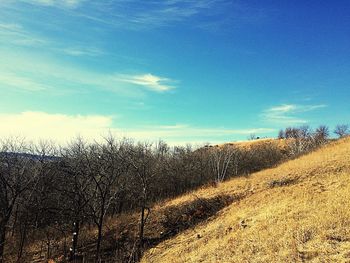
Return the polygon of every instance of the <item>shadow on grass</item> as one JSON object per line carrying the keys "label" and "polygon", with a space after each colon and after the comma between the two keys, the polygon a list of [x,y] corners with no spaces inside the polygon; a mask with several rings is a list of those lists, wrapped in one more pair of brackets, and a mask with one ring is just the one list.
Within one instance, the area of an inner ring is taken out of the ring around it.
{"label": "shadow on grass", "polygon": [[161,242],[174,236],[183,231],[191,228],[217,214],[221,210],[239,198],[226,195],[222,195],[211,198],[197,198],[193,201],[179,206],[172,206],[167,208],[163,210],[163,215],[162,219],[160,223],[163,229],[158,238],[148,239],[147,241],[150,247],[155,246]]}
{"label": "shadow on grass", "polygon": [[[197,198],[193,201],[181,204],[158,209],[151,212],[145,227],[146,232],[141,250],[138,247],[138,218],[135,217],[123,220],[115,231],[112,231],[105,235],[105,239],[109,245],[105,246],[103,252],[106,262],[138,262],[142,257],[142,252],[146,251],[156,246],[160,243],[186,230],[194,227],[200,223],[216,215],[219,211],[228,206],[232,203],[240,200],[244,198],[246,194],[233,195],[221,195],[210,198]],[[84,262],[90,262],[89,260]]]}

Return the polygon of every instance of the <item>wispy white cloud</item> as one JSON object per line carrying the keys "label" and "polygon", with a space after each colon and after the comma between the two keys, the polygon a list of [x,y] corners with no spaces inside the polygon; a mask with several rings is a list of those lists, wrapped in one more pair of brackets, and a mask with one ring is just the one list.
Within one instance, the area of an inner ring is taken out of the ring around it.
{"label": "wispy white cloud", "polygon": [[66,48],[56,48],[57,51],[65,53],[65,54],[77,57],[84,56],[88,56],[95,57],[100,56],[105,54],[105,52],[100,49],[96,48],[82,47],[68,47]]}
{"label": "wispy white cloud", "polygon": [[0,44],[2,41],[2,43],[7,45],[26,46],[32,46],[41,47],[49,44],[49,41],[46,39],[30,32],[26,31],[22,25],[18,24],[6,23],[1,23],[0,21]]}
{"label": "wispy white cloud", "polygon": [[21,0],[19,1],[31,4],[47,6],[63,7],[74,8],[81,4],[81,3],[85,1],[86,0]]}
{"label": "wispy white cloud", "polygon": [[274,123],[286,125],[294,125],[306,123],[308,122],[308,120],[300,117],[299,114],[308,112],[327,107],[328,106],[324,104],[314,105],[307,105],[287,104],[283,104],[281,105],[274,106],[266,110],[262,113],[262,116],[264,120],[269,122]]}
{"label": "wispy white cloud", "polygon": [[147,89],[158,92],[170,91],[168,90],[174,89],[174,87],[166,84],[167,83],[173,81],[168,78],[161,77],[148,73],[149,74],[137,75],[120,75],[115,78],[120,81],[129,83],[144,87]]}
{"label": "wispy white cloud", "polygon": [[[175,88],[171,83],[175,82],[168,78],[162,77],[149,73],[132,75],[116,73],[98,73],[91,71],[75,68],[60,64],[40,58],[31,56],[24,53],[20,56],[13,54],[12,59],[6,50],[2,55],[0,49],[0,54],[2,58],[2,63],[0,66],[0,83],[13,88],[24,89],[34,91],[40,91],[49,88],[53,89],[59,84],[64,89],[75,85],[86,85],[90,87],[100,88],[111,91],[130,93],[135,93],[130,91],[130,87],[137,87],[146,90],[156,92],[165,92]],[[16,45],[44,49],[76,57],[85,56],[95,57],[106,54],[105,52],[97,48],[86,46],[65,46],[56,43],[43,37],[38,36],[29,32],[20,24],[4,23],[0,23],[0,42],[11,46]],[[129,92],[124,88],[128,85]],[[35,60],[35,64],[31,63]]]}
{"label": "wispy white cloud", "polygon": [[59,143],[65,143],[79,135],[89,140],[98,140],[104,135],[111,133],[118,137],[126,137],[141,141],[155,141],[162,139],[172,144],[187,143],[223,142],[228,140],[227,138],[234,135],[265,134],[275,132],[275,130],[266,128],[246,129],[205,128],[201,127],[193,127],[186,124],[164,125],[142,126],[134,128],[122,128],[114,123],[119,118],[115,116],[97,115],[81,115],[55,114],[43,112],[38,112],[29,111],[20,113],[0,114],[0,137],[17,136],[22,136],[30,140],[37,140],[42,139],[55,141]]}
{"label": "wispy white cloud", "polygon": [[[266,10],[255,10],[240,1],[214,0],[174,0],[152,1],[126,0],[106,0],[96,1],[74,0],[19,0],[33,5],[61,8],[65,9],[71,16],[78,17],[115,28],[129,29],[133,30],[146,29],[168,26],[178,23],[185,23],[186,26],[190,26],[204,28],[212,28],[216,26],[224,27],[228,23],[235,21],[236,26],[242,23],[246,24],[252,22],[252,23],[259,22],[266,18]],[[186,23],[193,17],[199,17],[191,23]]]}
{"label": "wispy white cloud", "polygon": [[19,75],[13,73],[3,72],[0,71],[0,84],[6,85],[13,88],[22,90],[31,91],[42,91],[47,89],[47,86],[34,80],[30,78],[23,77]]}
{"label": "wispy white cloud", "polygon": [[8,23],[0,23],[0,29],[5,30],[13,31],[17,31],[22,30],[22,26],[18,24]]}
{"label": "wispy white cloud", "polygon": [[98,48],[86,45],[73,45],[65,41],[53,41],[53,40],[35,33],[27,29],[21,24],[3,23],[0,22],[0,42],[6,45],[27,47],[34,48],[40,48],[40,50],[46,49],[48,51],[67,55],[76,57],[87,56],[94,57],[101,56],[107,53]]}
{"label": "wispy white cloud", "polygon": [[15,88],[19,90],[35,91],[39,92],[47,89],[53,92],[57,91],[89,92],[89,90],[99,90],[116,93],[120,96],[138,97],[143,96],[145,92],[166,92],[176,87],[168,85],[169,82],[173,82],[171,79],[157,76],[153,74],[138,74],[140,75],[113,73],[102,73],[68,65],[46,57],[22,55],[20,56],[12,55],[8,52],[2,52],[0,49],[0,56],[2,59],[0,66],[0,89],[9,88]]}

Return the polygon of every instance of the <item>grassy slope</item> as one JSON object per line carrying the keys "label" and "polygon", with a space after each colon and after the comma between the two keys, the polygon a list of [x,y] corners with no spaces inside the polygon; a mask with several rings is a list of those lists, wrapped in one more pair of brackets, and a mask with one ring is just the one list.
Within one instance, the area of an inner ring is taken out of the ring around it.
{"label": "grassy slope", "polygon": [[[164,241],[149,251],[144,255],[143,262],[302,262],[306,261],[317,262],[350,262],[350,137],[331,144],[311,154],[283,164],[276,168],[266,170],[254,174],[246,178],[237,178],[222,184],[218,187],[204,188],[179,198],[169,201],[160,207],[178,205],[179,206],[198,197],[208,198],[221,194],[232,195],[242,193],[247,196],[240,201],[235,202],[222,210],[215,216],[191,229],[185,231],[168,240]],[[290,179],[297,181],[289,185],[271,187],[271,181]]]}
{"label": "grassy slope", "polygon": [[[181,225],[179,231],[183,231],[183,229],[197,223],[216,211],[222,207],[226,201],[225,194],[231,196],[250,193],[249,180],[245,179],[236,179],[234,188],[231,187],[229,183],[223,184],[220,188],[206,187],[200,190],[196,190],[191,194],[185,195],[180,198],[172,199],[161,202],[153,207],[149,219],[146,224],[145,233],[145,238],[157,240],[155,242],[168,238],[161,235],[160,233],[165,233],[170,230],[174,230]],[[102,248],[105,252],[104,257],[108,258],[116,242],[122,245],[121,250],[125,251],[127,255],[133,246],[138,234],[139,213],[127,213],[114,218],[108,218],[105,227]],[[80,235],[80,252],[94,255],[94,248],[96,244],[96,238],[97,234],[96,229],[83,226]],[[248,149],[253,146],[267,144],[274,144],[278,147],[283,148],[287,146],[285,140],[267,139],[254,140],[228,143],[229,145],[233,145],[244,149]],[[33,262],[40,262],[44,261],[45,253],[41,253],[42,241],[38,240],[29,244],[27,256]],[[182,213],[184,213],[193,218],[186,223],[186,217],[173,227],[165,228],[163,223],[167,223],[167,219],[170,213],[173,217],[182,216],[187,216]],[[192,214],[204,209],[198,202],[198,197],[213,199],[203,201],[208,202],[206,205],[212,206],[218,196],[220,200],[211,211],[207,211],[199,215],[192,215]],[[57,237],[59,245],[58,250],[53,253],[55,258],[59,257],[63,250],[63,238]],[[8,242],[13,244],[14,240],[9,239]],[[6,246],[10,252],[11,245]]]}
{"label": "grassy slope", "polygon": [[217,145],[218,146],[230,145],[234,145],[240,147],[244,147],[242,148],[256,144],[262,144],[266,143],[279,141],[279,140],[272,138],[264,138],[262,139],[250,140],[242,141],[238,141],[225,143]]}

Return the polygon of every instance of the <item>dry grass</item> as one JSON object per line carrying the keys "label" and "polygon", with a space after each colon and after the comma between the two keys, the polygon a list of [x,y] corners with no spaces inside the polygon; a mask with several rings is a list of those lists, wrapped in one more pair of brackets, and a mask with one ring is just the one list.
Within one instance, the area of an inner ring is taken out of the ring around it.
{"label": "dry grass", "polygon": [[[179,205],[194,200],[198,197],[205,198],[212,198],[218,195],[231,195],[243,194],[245,198],[226,207],[215,217],[208,221],[199,223],[196,227],[185,231],[168,240],[162,242],[144,255],[143,262],[302,262],[306,261],[315,262],[350,262],[350,138],[345,138],[306,156],[283,164],[275,168],[256,173],[246,178],[233,179],[216,187],[204,188],[182,197],[157,205],[163,208],[169,206]],[[275,184],[271,187],[273,181],[277,182],[292,181],[292,184]]]}
{"label": "dry grass", "polygon": [[232,142],[216,145],[214,146],[218,146],[220,147],[229,145],[244,149],[249,149],[254,146],[258,146],[266,144],[273,143],[280,147],[284,147],[286,144],[286,140],[282,140],[271,138],[261,138],[263,139],[259,139],[243,141]]}
{"label": "dry grass", "polygon": [[[302,262],[306,261],[317,262],[350,262],[350,138],[345,138],[299,159],[287,162],[276,168],[265,170],[246,177],[236,178],[216,186],[207,186],[178,198],[164,201],[152,207],[150,217],[145,227],[146,247],[153,247],[144,254],[143,262]],[[123,262],[127,262],[137,236],[139,217],[139,213],[128,213],[107,220],[104,236],[103,249],[108,262],[113,262],[111,252],[117,250]],[[80,252],[93,254],[96,233],[95,229],[84,226],[81,235],[82,248]],[[284,140],[261,140],[239,146],[248,147],[257,143],[276,143],[280,148],[286,144]],[[42,242],[33,242],[29,249],[32,254],[38,254]],[[40,257],[34,256],[41,262]]]}

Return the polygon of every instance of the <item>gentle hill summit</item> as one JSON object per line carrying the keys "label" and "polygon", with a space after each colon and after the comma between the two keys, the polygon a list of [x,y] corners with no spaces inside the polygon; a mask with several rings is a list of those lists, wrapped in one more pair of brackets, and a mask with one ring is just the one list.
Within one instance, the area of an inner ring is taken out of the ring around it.
{"label": "gentle hill summit", "polygon": [[312,153],[295,160],[289,161],[275,168],[262,171],[246,177],[235,178],[216,187],[204,188],[166,203],[161,208],[180,206],[200,198],[210,199],[221,196],[231,196],[233,201],[206,221],[199,222],[196,226],[160,243],[145,254],[141,262],[302,262],[306,261],[317,262],[350,262],[350,139],[349,137],[330,144]]}
{"label": "gentle hill summit", "polygon": [[217,146],[221,146],[230,145],[240,147],[249,147],[253,145],[267,143],[274,142],[278,141],[278,139],[272,138],[261,138],[259,139],[247,140],[243,141],[239,141],[231,142],[220,144]]}

